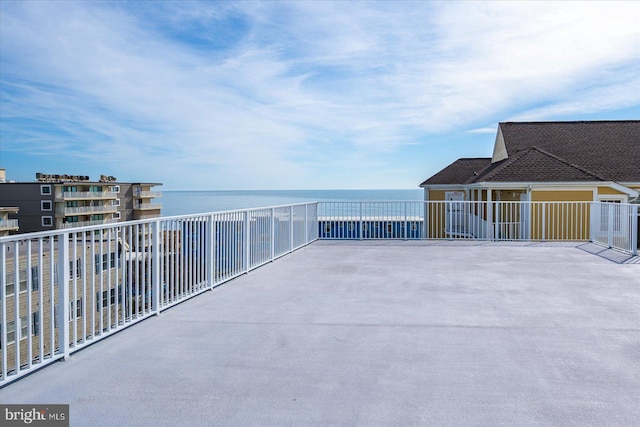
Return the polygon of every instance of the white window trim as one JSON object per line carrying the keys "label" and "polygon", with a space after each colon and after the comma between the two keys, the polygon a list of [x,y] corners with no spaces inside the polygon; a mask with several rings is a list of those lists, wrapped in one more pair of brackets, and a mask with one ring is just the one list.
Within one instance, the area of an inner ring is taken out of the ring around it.
{"label": "white window trim", "polygon": [[120,206],[120,199],[115,199],[114,200],[113,199],[111,203],[112,205],[113,206]]}
{"label": "white window trim", "polygon": [[[53,209],[53,202],[50,200],[41,200],[41,211],[52,211]],[[48,209],[47,209],[44,207],[45,203],[49,203],[50,208]]]}
{"label": "white window trim", "polygon": [[118,185],[116,185],[111,187],[111,192],[114,193],[119,193],[120,191],[120,186]]}
{"label": "white window trim", "polygon": [[121,216],[120,212],[116,212],[114,213],[113,214],[113,219],[120,219],[121,217]]}
{"label": "white window trim", "polygon": [[[51,216],[42,216],[41,219],[41,223],[43,227],[53,227],[53,217]],[[51,224],[45,224],[45,219],[47,219],[48,218],[51,222]]]}
{"label": "white window trim", "polygon": [[599,194],[598,197],[598,201],[601,202],[608,202],[623,203],[627,203],[627,197],[626,195],[618,194]]}
{"label": "white window trim", "polygon": [[[40,191],[41,191],[40,195],[51,195],[51,185],[47,184],[48,185],[41,185],[40,187]],[[49,192],[44,192],[45,187],[46,188],[48,188]]]}

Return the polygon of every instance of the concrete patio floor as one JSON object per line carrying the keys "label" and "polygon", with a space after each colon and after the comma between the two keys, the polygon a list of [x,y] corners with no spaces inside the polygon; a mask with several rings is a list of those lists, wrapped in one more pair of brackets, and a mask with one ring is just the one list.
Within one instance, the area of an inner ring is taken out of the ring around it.
{"label": "concrete patio floor", "polygon": [[541,425],[639,425],[640,415],[640,265],[614,263],[571,244],[500,244],[467,242],[319,241],[147,320],[1,389],[0,403],[70,403],[71,425],[83,426],[176,425],[282,426]]}

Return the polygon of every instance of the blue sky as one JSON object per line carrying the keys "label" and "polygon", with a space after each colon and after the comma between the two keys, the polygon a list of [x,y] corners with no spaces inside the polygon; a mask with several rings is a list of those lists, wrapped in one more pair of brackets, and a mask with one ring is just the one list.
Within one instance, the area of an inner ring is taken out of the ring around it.
{"label": "blue sky", "polygon": [[103,173],[125,181],[163,182],[165,190],[196,189],[293,189],[412,188],[459,157],[490,157],[498,121],[640,119],[640,2],[331,2],[327,1],[289,2],[116,2],[0,1],[0,167],[6,169],[9,180],[32,181],[36,172],[87,175],[96,180]]}

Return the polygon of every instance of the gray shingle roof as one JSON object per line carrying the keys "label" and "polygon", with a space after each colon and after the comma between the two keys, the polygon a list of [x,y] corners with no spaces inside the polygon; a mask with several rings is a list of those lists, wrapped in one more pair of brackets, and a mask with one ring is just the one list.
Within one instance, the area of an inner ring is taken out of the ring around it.
{"label": "gray shingle roof", "polygon": [[433,184],[464,184],[475,176],[474,173],[479,174],[491,164],[491,158],[461,158],[434,175],[422,183],[421,185]]}
{"label": "gray shingle roof", "polygon": [[499,182],[519,182],[523,181],[546,182],[598,181],[606,181],[601,177],[583,168],[536,147],[529,147],[512,155],[507,159],[496,163],[480,175],[474,178],[472,182],[494,181]]}
{"label": "gray shingle roof", "polygon": [[[608,180],[622,182],[640,182],[640,120],[630,120],[628,121],[592,121],[570,122],[536,122],[520,123],[512,122],[500,123],[508,155],[510,156],[529,147],[538,147],[566,161],[579,166]],[[541,178],[537,173],[533,178]]]}
{"label": "gray shingle roof", "polygon": [[627,121],[553,122],[529,122],[525,123],[507,122],[499,124],[509,158],[492,164],[490,159],[459,159],[425,181],[420,185],[439,184],[467,184],[477,182],[551,182],[597,181],[640,182],[640,121],[631,120]]}

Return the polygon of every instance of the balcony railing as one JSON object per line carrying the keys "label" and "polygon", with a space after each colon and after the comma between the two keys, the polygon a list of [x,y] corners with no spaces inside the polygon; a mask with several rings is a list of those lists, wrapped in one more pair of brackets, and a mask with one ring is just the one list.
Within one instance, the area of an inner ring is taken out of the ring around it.
{"label": "balcony railing", "polygon": [[68,229],[72,228],[92,226],[107,224],[117,223],[119,220],[112,218],[104,218],[104,219],[84,221],[62,223],[60,228],[64,229]]}
{"label": "balcony railing", "polygon": [[139,210],[158,210],[162,208],[162,204],[160,203],[140,203],[134,205],[134,209]]}
{"label": "balcony railing", "polygon": [[17,219],[10,219],[8,220],[0,220],[0,230],[10,230],[17,229],[19,228]]}
{"label": "balcony railing", "polygon": [[150,191],[134,190],[133,193],[134,197],[141,198],[157,198],[162,197],[162,192],[158,191]]}
{"label": "balcony railing", "polygon": [[133,221],[37,233],[0,237],[0,386],[10,382],[138,322],[321,238],[326,239],[459,239],[533,241],[554,240],[587,240],[636,254],[638,242],[638,205],[580,202],[338,202],[312,203]]}
{"label": "balcony railing", "polygon": [[101,213],[116,212],[118,208],[117,206],[109,205],[102,205],[100,206],[91,206],[69,207],[62,207],[56,208],[56,213],[68,216],[73,215],[84,215],[96,213]]}
{"label": "balcony railing", "polygon": [[317,203],[303,204],[125,222],[115,224],[19,235],[0,238],[0,382],[1,386],[155,314],[295,250],[317,239],[318,235]]}
{"label": "balcony railing", "polygon": [[84,200],[107,199],[118,199],[118,193],[108,191],[104,192],[93,191],[83,192],[56,191],[56,200]]}

